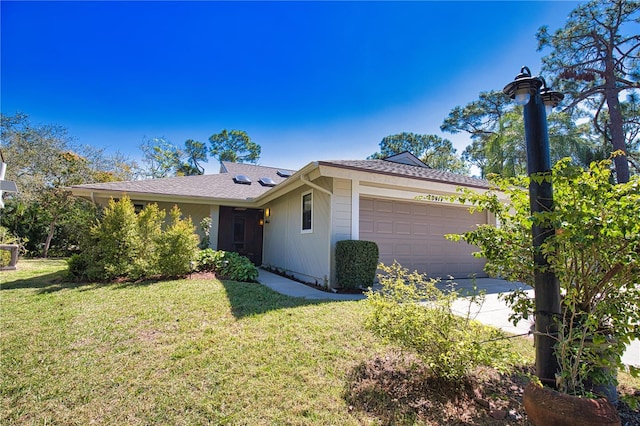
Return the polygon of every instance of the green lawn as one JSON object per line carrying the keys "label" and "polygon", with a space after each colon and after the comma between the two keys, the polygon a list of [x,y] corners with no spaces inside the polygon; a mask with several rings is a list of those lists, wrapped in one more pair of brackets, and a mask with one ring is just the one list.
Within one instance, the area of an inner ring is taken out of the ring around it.
{"label": "green lawn", "polygon": [[2,401],[0,424],[166,424],[181,425],[204,424],[359,424],[376,423],[376,419],[349,408],[343,397],[347,377],[357,364],[386,350],[362,327],[363,307],[359,302],[311,302],[279,295],[260,285],[212,280],[188,280],[100,285],[63,283],[60,272],[66,266],[63,261],[38,261],[20,260],[18,271],[0,272],[1,352],[0,377]]}

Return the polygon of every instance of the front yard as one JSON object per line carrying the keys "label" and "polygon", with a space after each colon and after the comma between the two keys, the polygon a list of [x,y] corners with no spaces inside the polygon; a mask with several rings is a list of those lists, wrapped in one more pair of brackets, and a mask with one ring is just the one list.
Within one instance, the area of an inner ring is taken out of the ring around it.
{"label": "front yard", "polygon": [[361,326],[361,309],[357,303],[332,303],[310,302],[282,296],[260,285],[212,280],[181,280],[140,284],[76,285],[59,282],[59,271],[65,267],[62,261],[23,261],[19,271],[1,273],[2,287],[0,303],[2,354],[0,371],[2,395],[2,424],[309,424],[356,424],[367,421],[367,415],[350,412],[342,396],[346,373],[357,362],[373,356],[382,349]]}
{"label": "front yard", "polygon": [[[165,424],[182,425],[205,424],[325,424],[329,425],[410,423],[434,424],[528,424],[518,404],[523,375],[511,375],[511,379],[490,374],[495,382],[484,388],[495,395],[452,402],[444,388],[430,395],[422,372],[399,364],[392,351],[362,327],[365,305],[360,302],[332,302],[310,301],[282,296],[261,285],[198,278],[158,282],[103,284],[70,284],[60,279],[64,261],[20,260],[18,271],[0,272],[0,337],[1,347],[0,380],[1,407],[0,424]],[[508,419],[500,421],[490,416],[501,400]],[[523,362],[531,362],[532,348],[520,341]],[[443,421],[446,415],[460,420]],[[448,413],[439,412],[442,406]]]}

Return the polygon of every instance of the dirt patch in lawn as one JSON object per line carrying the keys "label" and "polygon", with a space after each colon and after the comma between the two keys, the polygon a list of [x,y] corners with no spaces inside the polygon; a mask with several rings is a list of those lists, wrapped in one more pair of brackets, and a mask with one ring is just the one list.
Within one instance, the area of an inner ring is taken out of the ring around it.
{"label": "dirt patch in lawn", "polygon": [[[416,357],[398,354],[388,354],[360,364],[353,369],[348,379],[345,397],[351,409],[364,411],[380,419],[386,425],[417,424],[437,425],[533,425],[527,418],[522,401],[523,390],[534,371],[534,366],[522,366],[515,368],[511,374],[502,374],[491,368],[480,368],[467,378],[458,382],[453,382],[438,378]],[[625,403],[620,403],[618,409],[623,425],[640,425],[640,411],[631,409]]]}
{"label": "dirt patch in lawn", "polygon": [[211,280],[218,279],[217,275],[213,272],[207,271],[204,271],[200,272],[194,272],[188,275],[189,280],[190,279],[197,280]]}

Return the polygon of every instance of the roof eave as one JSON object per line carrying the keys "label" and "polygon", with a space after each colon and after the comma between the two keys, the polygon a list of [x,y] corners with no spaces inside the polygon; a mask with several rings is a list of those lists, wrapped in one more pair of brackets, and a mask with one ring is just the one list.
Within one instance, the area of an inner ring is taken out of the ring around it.
{"label": "roof eave", "polygon": [[323,161],[319,161],[318,164],[321,167],[341,169],[351,170],[374,174],[378,174],[397,177],[401,178],[418,180],[423,181],[441,183],[458,186],[477,188],[485,190],[489,188],[489,184],[483,185],[479,184],[455,182],[451,181],[431,178],[409,175],[387,171],[372,170],[365,167],[352,166],[352,165],[339,164]]}
{"label": "roof eave", "polygon": [[190,196],[171,194],[165,194],[145,192],[110,190],[86,188],[70,187],[68,188],[73,195],[88,199],[94,202],[96,198],[121,198],[124,194],[133,200],[153,202],[185,203],[222,205],[235,204],[248,207],[255,205],[254,199],[250,198],[245,199],[198,196]]}

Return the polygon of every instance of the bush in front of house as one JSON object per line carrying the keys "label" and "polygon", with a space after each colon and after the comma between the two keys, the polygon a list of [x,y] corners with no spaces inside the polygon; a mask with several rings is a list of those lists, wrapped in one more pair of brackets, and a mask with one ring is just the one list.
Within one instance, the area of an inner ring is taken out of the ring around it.
{"label": "bush in front of house", "polygon": [[89,262],[88,279],[109,280],[121,277],[137,277],[138,273],[134,273],[140,250],[140,241],[138,229],[138,220],[133,203],[126,196],[119,201],[111,200],[105,209],[101,220],[91,228],[89,237],[85,242],[84,252],[89,256]]}
{"label": "bush in front of house", "polygon": [[468,310],[462,315],[454,309],[454,303],[459,296],[455,290],[443,292],[436,285],[440,280],[430,279],[417,272],[411,273],[395,261],[391,266],[379,265],[383,273],[379,275],[380,291],[368,291],[366,303],[371,307],[365,323],[367,328],[386,341],[413,352],[427,364],[434,375],[452,381],[458,381],[466,376],[479,366],[491,366],[500,370],[508,368],[514,360],[500,330],[485,326],[473,319],[472,305],[483,303],[484,294],[480,293],[473,294],[468,304]]}
{"label": "bush in front of house", "polygon": [[258,268],[246,257],[234,252],[229,252],[221,250],[214,250],[209,248],[200,251],[198,255],[197,268],[200,271],[209,271],[214,272],[222,278],[236,281],[255,282],[258,277]]}
{"label": "bush in front of house", "polygon": [[170,211],[170,222],[162,229],[166,213],[154,204],[147,205],[140,213],[136,214],[134,206],[129,197],[125,196],[118,201],[112,199],[104,210],[102,216],[92,228],[81,244],[80,253],[71,257],[68,261],[68,277],[75,280],[89,280],[108,281],[120,278],[129,279],[142,279],[152,277],[159,274],[168,277],[176,277],[190,273],[190,262],[195,259],[199,239],[190,218],[182,219],[180,209],[176,206]]}
{"label": "bush in front of house", "polygon": [[339,285],[343,288],[365,288],[371,286],[374,282],[379,256],[379,252],[377,244],[371,241],[357,240],[344,240],[336,242],[336,277]]}
{"label": "bush in front of house", "polygon": [[175,204],[169,214],[170,218],[170,222],[164,231],[160,234],[156,243],[159,259],[158,266],[160,274],[166,276],[178,276],[188,274],[191,270],[191,261],[196,258],[198,251],[199,237],[195,232],[195,228],[190,218],[183,219],[179,208]]}

